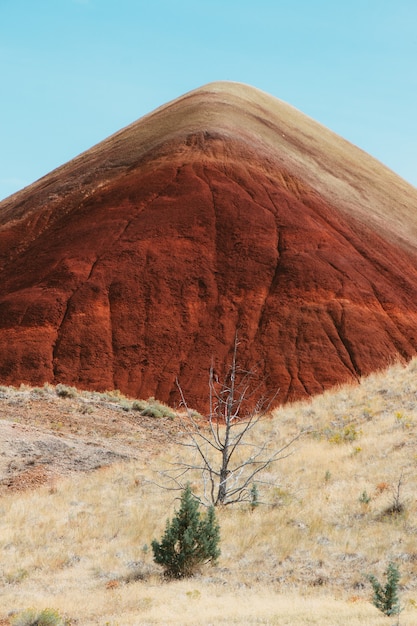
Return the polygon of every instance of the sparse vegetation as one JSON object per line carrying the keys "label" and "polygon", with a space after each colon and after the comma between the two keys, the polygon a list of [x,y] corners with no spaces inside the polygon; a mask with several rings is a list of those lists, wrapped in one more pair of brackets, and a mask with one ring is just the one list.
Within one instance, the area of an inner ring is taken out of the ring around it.
{"label": "sparse vegetation", "polygon": [[59,397],[64,398],[73,398],[77,397],[78,393],[78,390],[74,387],[62,384],[58,384],[56,387],[56,393]]}
{"label": "sparse vegetation", "polygon": [[[241,369],[237,362],[238,341],[236,336],[231,364],[223,380],[219,380],[211,366],[209,377],[209,414],[207,419],[200,421],[188,407],[181,388],[179,388],[186,414],[181,422],[181,430],[185,433],[185,438],[177,440],[177,445],[191,452],[191,461],[185,454],[166,470],[159,472],[167,481],[167,488],[176,489],[184,489],[184,479],[188,479],[189,474],[198,477],[200,489],[192,492],[203,503],[215,506],[223,506],[246,502],[253,503],[254,499],[253,486],[255,479],[267,485],[264,474],[268,472],[273,464],[286,458],[291,452],[291,446],[303,433],[302,429],[283,442],[268,435],[265,429],[261,428],[261,423],[268,413],[275,395],[267,399],[254,397],[260,381],[255,382],[253,372]],[[262,435],[261,442],[252,436],[253,430]]]}
{"label": "sparse vegetation", "polygon": [[12,619],[11,626],[65,626],[66,622],[59,614],[57,611],[48,608],[40,611],[33,609],[29,609],[20,613]]}
{"label": "sparse vegetation", "polygon": [[359,498],[359,501],[363,504],[367,505],[370,503],[371,499],[366,490],[364,490],[361,494]]}
{"label": "sparse vegetation", "polygon": [[[146,400],[138,399],[132,399],[125,396],[117,389],[105,392],[93,392],[80,390],[72,386],[63,384],[59,384],[54,387],[46,383],[43,387],[28,388],[31,395],[40,396],[46,396],[54,392],[58,397],[66,399],[79,399],[84,405],[81,410],[85,414],[90,414],[92,409],[89,405],[90,402],[97,402],[110,403],[115,406],[126,412],[137,412],[141,415],[150,417],[174,419],[176,413],[167,405],[151,397]],[[11,392],[11,387],[0,387],[0,391],[4,396]]]}
{"label": "sparse vegetation", "polygon": [[220,539],[219,528],[215,515],[214,507],[210,507],[205,515],[201,517],[198,502],[192,494],[190,487],[188,484],[181,497],[181,502],[179,510],[171,521],[167,521],[166,529],[161,541],[153,540],[151,544],[155,562],[163,566],[165,574],[171,578],[177,578],[189,577],[195,574],[199,567],[203,564],[216,561],[220,555],[220,551],[218,547]]}
{"label": "sparse vegetation", "polygon": [[147,408],[148,404],[149,403],[143,400],[134,400],[132,403],[131,407],[133,411],[136,411],[141,412]]}
{"label": "sparse vegetation", "polygon": [[343,418],[334,422],[330,425],[325,426],[319,433],[319,436],[325,437],[329,442],[337,444],[350,443],[356,440],[361,433],[357,426],[347,418]]}
{"label": "sparse vegetation", "polygon": [[252,510],[253,510],[258,507],[260,503],[259,498],[259,493],[258,488],[256,482],[253,482],[251,487],[250,490],[250,506]]}
{"label": "sparse vegetation", "polygon": [[[139,412],[122,412],[118,404],[91,392],[80,392],[76,399],[59,399],[54,388],[45,388],[46,400],[26,388],[4,388],[0,406],[1,419],[17,421],[13,445],[19,445],[18,427],[28,427],[29,417],[38,430],[44,427],[38,401],[54,407],[53,421],[64,423],[58,438],[63,441],[71,423],[89,426],[82,435],[94,445],[94,431],[103,427],[99,416],[110,406],[106,427],[123,419],[132,429],[141,422],[150,426],[127,444],[137,458],[91,472],[59,477],[30,491],[14,492],[3,486],[0,508],[0,585],[2,589],[0,621],[13,611],[34,605],[39,611],[50,605],[82,626],[136,626],[138,622],[184,626],[277,624],[335,626],[390,626],[392,622],[369,601],[371,587],[363,575],[372,571],[385,587],[384,569],[388,553],[394,563],[401,563],[401,625],[412,626],[417,623],[416,532],[417,501],[411,495],[416,492],[417,360],[405,368],[399,365],[361,381],[360,385],[343,387],[307,401],[281,407],[249,435],[257,445],[265,438],[284,439],[311,424],[313,432],[300,440],[295,454],[268,469],[265,479],[275,485],[271,507],[218,508],[215,513],[221,528],[222,553],[216,565],[191,579],[183,578],[162,585],[161,571],[147,545],[152,537],[163,537],[166,519],[176,514],[172,492],[156,489],[152,480],[163,459],[176,461],[177,449],[164,434],[165,427],[175,428],[176,421],[166,420],[163,430],[153,418],[136,419]],[[347,416],[360,432],[361,454],[353,454],[356,442],[333,443],[313,433]],[[400,501],[405,505],[400,515],[382,515],[392,503],[401,476]],[[396,411],[410,418],[411,428],[399,428]],[[79,408],[94,406],[92,415],[83,415]],[[363,491],[371,498],[367,505],[358,500]],[[264,500],[264,485],[257,482],[260,500]],[[364,415],[364,405],[372,410],[372,420]]]}
{"label": "sparse vegetation", "polygon": [[383,511],[383,515],[387,515],[394,516],[399,515],[404,513],[405,509],[405,505],[402,494],[403,480],[403,471],[401,474],[397,482],[393,486],[391,490],[392,498],[390,505]]}
{"label": "sparse vegetation", "polygon": [[27,570],[23,568],[19,568],[16,570],[9,571],[4,574],[5,583],[10,584],[17,584],[23,581],[28,575],[29,574]]}
{"label": "sparse vegetation", "polygon": [[[152,397],[147,400],[146,404],[140,412],[141,415],[146,416],[158,418],[166,418],[173,419],[176,415],[172,409],[163,403],[159,402]],[[134,410],[138,410],[136,407]]]}
{"label": "sparse vegetation", "polygon": [[387,616],[391,616],[395,615],[399,616],[400,612],[399,587],[400,574],[398,568],[394,562],[390,562],[385,573],[386,579],[386,584],[384,585],[380,583],[374,575],[369,575],[369,580],[372,586],[374,594],[373,597],[373,604],[382,612]]}

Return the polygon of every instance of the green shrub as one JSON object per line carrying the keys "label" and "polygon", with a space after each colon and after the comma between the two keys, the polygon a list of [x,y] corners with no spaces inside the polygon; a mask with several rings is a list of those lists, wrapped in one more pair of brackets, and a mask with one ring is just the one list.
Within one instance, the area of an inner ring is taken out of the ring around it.
{"label": "green shrub", "polygon": [[158,418],[166,417],[172,420],[175,416],[175,413],[168,406],[163,403],[156,400],[151,396],[146,402],[144,407],[141,411],[141,415],[146,416]]}
{"label": "green shrub", "polygon": [[397,566],[392,562],[390,562],[385,573],[387,581],[384,587],[373,575],[369,575],[368,578],[373,588],[373,604],[383,613],[388,616],[399,615],[400,611],[400,605],[398,591],[400,575]]}
{"label": "green shrub", "polygon": [[163,566],[166,576],[170,578],[180,578],[192,576],[198,570],[199,566],[210,561],[215,562],[220,554],[219,546],[220,538],[219,527],[216,520],[214,507],[210,507],[205,516],[200,517],[199,503],[192,494],[190,486],[188,484],[182,495],[180,508],[172,520],[167,520],[165,532],[160,543],[154,539],[151,543],[155,562]]}
{"label": "green shrub", "polygon": [[124,399],[120,401],[119,404],[120,407],[123,411],[128,412],[132,409],[132,404],[127,400]]}
{"label": "green shrub", "polygon": [[362,504],[366,504],[367,506],[371,500],[371,498],[368,494],[366,490],[364,490],[361,494],[359,498],[359,502]]}
{"label": "green shrub", "polygon": [[134,400],[132,404],[132,410],[141,412],[145,409],[147,408],[148,404],[146,401],[142,400]]}
{"label": "green shrub", "polygon": [[56,393],[59,397],[66,398],[74,398],[78,396],[78,390],[74,387],[62,384],[58,384],[56,387]]}
{"label": "green shrub", "polygon": [[12,626],[65,626],[66,622],[59,614],[57,611],[48,608],[41,611],[34,609],[28,609],[17,615],[11,621]]}
{"label": "green shrub", "polygon": [[255,482],[253,482],[250,491],[250,506],[252,510],[253,510],[258,507],[260,503],[259,500],[259,493],[257,485]]}
{"label": "green shrub", "polygon": [[164,414],[160,411],[158,407],[151,405],[149,405],[142,410],[140,414],[143,416],[151,417],[156,418],[162,418]]}

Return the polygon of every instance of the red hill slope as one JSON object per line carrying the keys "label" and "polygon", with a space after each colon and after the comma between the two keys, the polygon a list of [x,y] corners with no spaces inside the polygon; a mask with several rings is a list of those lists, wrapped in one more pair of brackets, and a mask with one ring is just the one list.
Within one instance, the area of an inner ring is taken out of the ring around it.
{"label": "red hill slope", "polygon": [[252,88],[235,83],[214,83],[188,94],[146,116],[0,204],[0,381],[7,384],[61,382],[92,389],[118,388],[129,395],[143,397],[154,396],[174,404],[177,398],[175,383],[177,376],[191,404],[197,405],[206,398],[208,370],[212,357],[219,372],[229,363],[236,328],[240,339],[240,361],[267,378],[269,387],[280,387],[279,401],[302,397],[378,369],[397,359],[408,359],[417,352],[417,190],[360,150],[286,104]]}

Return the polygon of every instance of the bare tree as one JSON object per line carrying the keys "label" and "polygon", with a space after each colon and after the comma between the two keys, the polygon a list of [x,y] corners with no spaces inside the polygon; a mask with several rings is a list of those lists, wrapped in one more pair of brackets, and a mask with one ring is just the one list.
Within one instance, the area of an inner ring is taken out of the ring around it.
{"label": "bare tree", "polygon": [[232,362],[224,379],[219,380],[212,365],[209,376],[209,412],[208,419],[201,419],[189,408],[179,383],[177,383],[186,415],[182,418],[183,436],[177,442],[191,452],[188,458],[175,461],[169,469],[161,473],[172,481],[170,489],[184,489],[189,479],[189,473],[197,474],[201,478],[203,485],[203,494],[194,494],[202,503],[212,505],[228,505],[246,501],[254,503],[253,499],[258,493],[255,481],[262,481],[262,473],[267,471],[272,464],[287,457],[291,452],[290,447],[301,436],[304,431],[299,432],[284,444],[278,446],[274,436],[261,434],[261,442],[256,441],[253,431],[268,413],[276,397],[277,391],[271,398],[260,397],[255,401],[261,385],[256,385],[254,373],[240,369],[237,363],[237,354],[238,342],[236,337],[233,351]]}

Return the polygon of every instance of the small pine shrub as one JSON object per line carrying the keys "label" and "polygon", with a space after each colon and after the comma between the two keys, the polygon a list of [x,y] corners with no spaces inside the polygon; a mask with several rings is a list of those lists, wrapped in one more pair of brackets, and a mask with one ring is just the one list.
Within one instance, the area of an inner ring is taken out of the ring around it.
{"label": "small pine shrub", "polygon": [[364,490],[361,494],[359,498],[359,502],[362,504],[366,504],[367,506],[371,500],[371,498],[368,494],[366,490]]}
{"label": "small pine shrub", "polygon": [[28,609],[17,615],[11,621],[12,626],[65,626],[66,622],[59,614],[57,611],[48,608],[41,611],[34,609]]}
{"label": "small pine shrub", "polygon": [[193,576],[201,565],[208,562],[215,562],[220,555],[219,544],[220,538],[219,527],[216,520],[214,507],[210,507],[204,517],[200,516],[199,504],[188,485],[182,494],[180,508],[172,520],[167,520],[165,532],[160,543],[154,539],[151,544],[155,562],[163,566],[165,575],[170,578],[181,578]]}
{"label": "small pine shrub", "polygon": [[256,483],[254,482],[251,487],[250,492],[250,505],[252,510],[253,510],[258,507],[260,503],[259,500],[259,493],[258,488]]}
{"label": "small pine shrub", "polygon": [[394,562],[390,562],[385,573],[387,582],[384,586],[378,581],[374,575],[369,575],[368,578],[373,588],[373,604],[383,613],[388,616],[399,615],[400,611],[400,604],[398,592],[400,575],[397,567]]}

